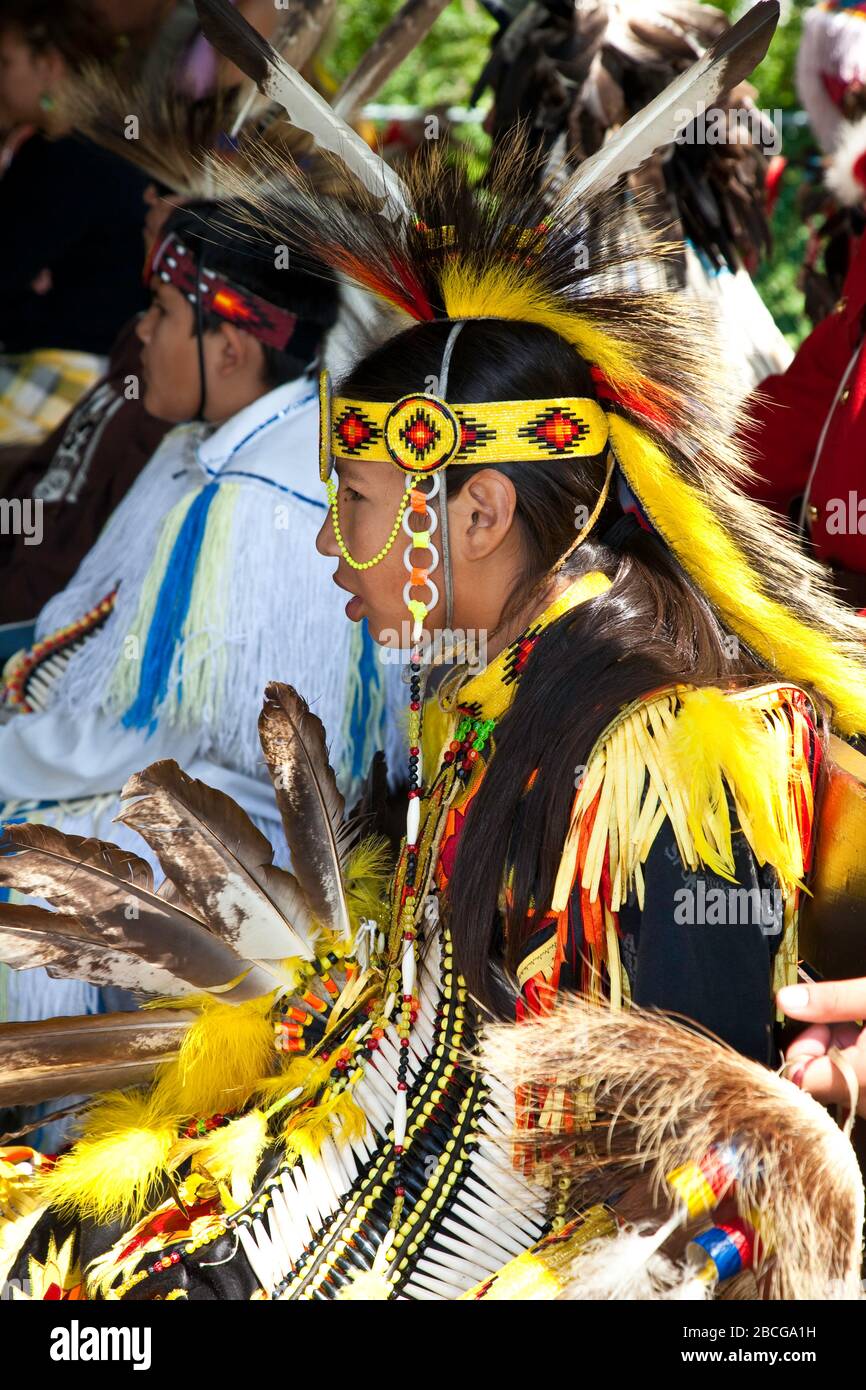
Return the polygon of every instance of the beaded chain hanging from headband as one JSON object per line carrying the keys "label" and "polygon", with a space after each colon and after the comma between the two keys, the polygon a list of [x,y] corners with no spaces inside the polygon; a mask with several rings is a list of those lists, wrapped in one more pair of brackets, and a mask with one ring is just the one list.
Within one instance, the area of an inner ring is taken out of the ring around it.
{"label": "beaded chain hanging from headband", "polygon": [[[384,1274],[388,1254],[400,1217],[404,1196],[401,1175],[407,1120],[409,1041],[413,1020],[413,1000],[417,975],[417,952],[415,922],[420,810],[423,787],[422,748],[422,676],[421,645],[425,621],[439,603],[439,588],[431,577],[440,565],[440,552],[432,538],[439,531],[441,517],[444,566],[449,567],[447,540],[447,501],[439,472],[408,472],[403,496],[392,529],[384,545],[370,560],[360,561],[351,555],[343,537],[339,513],[338,485],[330,475],[331,455],[329,383],[323,375],[321,393],[323,454],[321,466],[328,496],[335,538],[341,555],[354,571],[368,570],[382,561],[392,548],[401,530],[407,538],[402,560],[408,575],[401,595],[411,618],[409,661],[408,774],[409,783],[405,833],[407,866],[399,929],[400,954],[399,963],[401,998],[396,1026],[401,1046],[394,1103],[392,1140],[395,1160],[395,1197],[389,1231],[377,1254],[374,1269]],[[438,392],[445,397],[452,348],[463,323],[453,324],[444,350]],[[451,622],[452,586],[446,571],[446,624]],[[441,498],[438,512],[429,505],[437,496]],[[412,419],[404,427],[411,432]]]}

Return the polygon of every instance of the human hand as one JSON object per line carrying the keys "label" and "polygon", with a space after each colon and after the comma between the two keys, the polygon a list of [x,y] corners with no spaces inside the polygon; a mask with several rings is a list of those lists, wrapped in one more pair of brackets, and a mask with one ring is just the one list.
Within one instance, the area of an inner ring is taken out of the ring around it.
{"label": "human hand", "polygon": [[782,989],[777,993],[777,1004],[788,1016],[810,1024],[787,1049],[786,1059],[791,1069],[788,1075],[792,1081],[821,1101],[846,1103],[849,1099],[849,1085],[846,1076],[830,1055],[832,1048],[838,1051],[860,1084],[857,1114],[866,1115],[866,1030],[861,1024],[866,1017],[866,977],[847,980],[793,985]]}

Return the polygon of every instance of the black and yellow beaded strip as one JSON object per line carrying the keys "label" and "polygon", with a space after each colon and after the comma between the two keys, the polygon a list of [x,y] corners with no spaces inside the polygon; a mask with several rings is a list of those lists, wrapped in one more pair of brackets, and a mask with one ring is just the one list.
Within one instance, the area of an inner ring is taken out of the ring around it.
{"label": "black and yellow beaded strip", "polygon": [[[404,1162],[410,1164],[403,1181],[420,1191],[407,1209],[395,1235],[391,1280],[395,1293],[411,1279],[416,1259],[421,1257],[457,1198],[467,1175],[469,1151],[488,1097],[481,1078],[460,1061],[474,1041],[475,1022],[463,982],[455,971],[450,933],[442,926],[438,1016],[431,1048],[414,1082],[408,1108]],[[307,1250],[297,1262],[293,1273],[267,1294],[278,1299],[332,1298],[359,1271],[370,1267],[372,1256],[388,1225],[396,1164],[392,1147],[385,1138],[353,1188],[311,1238]],[[452,767],[445,765],[434,780],[420,848],[424,892],[417,897],[420,911],[432,879],[442,827],[454,794],[465,790]],[[267,1216],[280,1172],[295,1163],[284,1158],[245,1208],[194,1241],[178,1242],[175,1259],[191,1256],[241,1225],[250,1226]],[[151,1268],[138,1271],[121,1285],[114,1297],[123,1297],[165,1262],[160,1260]],[[394,921],[399,923],[399,902],[405,874],[405,853],[394,880]],[[418,1170],[435,1154],[436,1166],[432,1176],[419,1177]],[[390,950],[398,949],[397,934],[393,934]]]}

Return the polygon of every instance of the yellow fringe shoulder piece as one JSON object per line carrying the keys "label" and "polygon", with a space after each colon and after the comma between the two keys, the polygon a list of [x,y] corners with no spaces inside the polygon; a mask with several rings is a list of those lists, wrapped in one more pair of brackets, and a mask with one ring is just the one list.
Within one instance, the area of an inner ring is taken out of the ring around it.
{"label": "yellow fringe shoulder piece", "polygon": [[676,686],[628,706],[606,729],[594,747],[573,804],[570,825],[554,889],[552,912],[563,914],[575,885],[580,887],[586,939],[602,950],[606,932],[605,911],[616,914],[634,888],[640,908],[644,902],[643,867],[665,818],[670,822],[683,864],[694,871],[701,866],[735,882],[730,800],[740,827],[760,864],[775,868],[786,898],[802,885],[811,846],[814,804],[813,783],[817,739],[808,698],[797,686],[773,685],[735,690]]}

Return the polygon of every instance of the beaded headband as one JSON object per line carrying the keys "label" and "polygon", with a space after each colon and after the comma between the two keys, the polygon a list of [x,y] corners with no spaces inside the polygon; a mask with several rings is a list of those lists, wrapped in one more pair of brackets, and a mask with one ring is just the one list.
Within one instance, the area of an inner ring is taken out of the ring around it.
{"label": "beaded headband", "polygon": [[[439,551],[430,538],[440,526],[446,589],[446,627],[451,625],[453,599],[448,537],[448,514],[444,496],[437,514],[428,505],[440,492],[440,472],[450,464],[478,465],[536,461],[543,458],[596,457],[607,449],[610,427],[604,408],[593,398],[579,397],[453,405],[445,400],[452,351],[465,321],[455,320],[446,341],[440,374],[442,396],[414,392],[394,402],[359,402],[332,396],[329,373],[319,373],[320,417],[320,474],[327,488],[336,542],[344,560],[355,570],[368,570],[384,560],[402,529],[408,539],[403,558],[408,575],[402,597],[413,619],[412,647],[420,640],[424,619],[439,601],[438,588],[430,576],[439,564]],[[377,554],[361,562],[349,552],[341,530],[337,486],[332,476],[336,456],[392,463],[406,474],[403,496],[388,538]],[[591,516],[561,560],[559,569],[593,528],[607,499],[615,460],[609,452],[605,480]],[[427,600],[412,598],[413,589],[428,588]],[[429,478],[429,492],[420,487]]]}
{"label": "beaded headband", "polygon": [[195,255],[171,232],[154,250],[145,274],[147,280],[155,276],[179,290],[195,306],[199,303],[202,314],[213,314],[245,330],[268,346],[281,350],[285,349],[292,337],[297,323],[297,315],[277,306],[248,290],[233,284],[205,266],[199,271]]}
{"label": "beaded headband", "polygon": [[323,482],[330,476],[335,456],[394,464],[408,474],[431,474],[450,464],[476,465],[538,461],[557,457],[598,456],[607,445],[609,429],[606,413],[595,399],[580,397],[482,403],[471,405],[451,404],[434,395],[413,392],[394,403],[366,402],[331,396],[327,374],[323,373],[320,388],[320,469]]}

